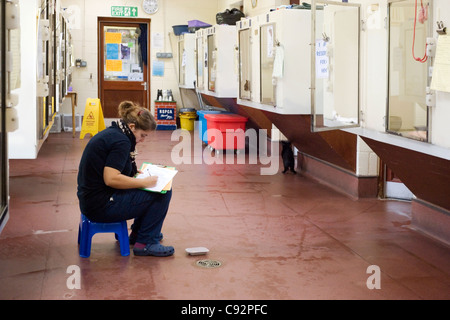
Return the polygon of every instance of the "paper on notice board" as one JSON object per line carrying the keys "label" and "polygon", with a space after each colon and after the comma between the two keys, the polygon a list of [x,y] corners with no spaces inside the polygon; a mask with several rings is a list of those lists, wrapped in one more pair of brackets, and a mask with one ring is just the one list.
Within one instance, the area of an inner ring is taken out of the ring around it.
{"label": "paper on notice board", "polygon": [[106,71],[111,71],[122,72],[122,60],[106,60]]}
{"label": "paper on notice board", "polygon": [[122,34],[118,32],[105,32],[105,43],[113,43],[120,44],[122,41]]}
{"label": "paper on notice board", "polygon": [[432,90],[450,92],[450,35],[440,35],[438,39],[436,51],[435,61],[434,62],[432,79],[430,87]]}
{"label": "paper on notice board", "polygon": [[110,43],[106,44],[106,59],[111,60],[115,60],[119,59],[119,45],[115,43]]}

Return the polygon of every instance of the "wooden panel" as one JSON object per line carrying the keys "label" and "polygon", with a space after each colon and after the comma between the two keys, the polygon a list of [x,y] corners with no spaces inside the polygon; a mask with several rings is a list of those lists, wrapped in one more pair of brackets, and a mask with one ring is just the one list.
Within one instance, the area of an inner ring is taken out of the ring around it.
{"label": "wooden panel", "polygon": [[312,156],[356,173],[356,160],[357,136],[353,134],[338,130],[315,133],[311,132],[311,115],[285,115],[268,112],[264,112],[267,116],[298,150]]}
{"label": "wooden panel", "polygon": [[266,129],[269,136],[271,131],[272,126],[272,122],[268,118],[266,114],[262,111],[254,108],[245,107],[237,104],[236,98],[217,98],[212,96],[206,95],[202,95],[205,102],[209,105],[223,108],[229,111],[249,118],[247,125],[248,128],[261,129]]}
{"label": "wooden panel", "polygon": [[267,131],[267,135],[271,138],[272,123],[266,115],[260,110],[253,108],[244,106],[240,106],[240,110],[248,117],[254,121],[259,128],[268,130]]}
{"label": "wooden panel", "polygon": [[388,166],[414,194],[418,198],[441,207],[450,211],[450,161],[411,150],[388,144],[373,140],[365,137],[361,137],[369,146]]}
{"label": "wooden panel", "polygon": [[103,90],[103,101],[101,101],[104,115],[105,118],[118,118],[118,107],[120,103],[125,100],[133,101],[133,102],[137,103],[142,106],[144,105],[145,91],[140,91],[118,90]]}

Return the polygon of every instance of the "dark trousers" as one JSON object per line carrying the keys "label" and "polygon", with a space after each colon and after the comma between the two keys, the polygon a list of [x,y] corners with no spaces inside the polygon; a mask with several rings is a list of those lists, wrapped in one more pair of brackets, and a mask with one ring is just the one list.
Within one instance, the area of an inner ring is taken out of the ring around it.
{"label": "dark trousers", "polygon": [[137,242],[148,244],[155,244],[159,243],[160,235],[164,220],[167,214],[172,194],[171,190],[164,194],[144,191],[137,189],[130,189],[126,190],[118,190],[114,193],[109,202],[106,209],[102,212],[95,215],[93,221],[100,222],[116,222],[135,218],[132,231],[137,233]]}

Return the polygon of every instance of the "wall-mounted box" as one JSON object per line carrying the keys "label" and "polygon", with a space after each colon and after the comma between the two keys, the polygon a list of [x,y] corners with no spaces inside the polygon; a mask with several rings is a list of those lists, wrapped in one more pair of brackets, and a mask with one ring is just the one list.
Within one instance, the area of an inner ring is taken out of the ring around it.
{"label": "wall-mounted box", "polygon": [[[203,81],[203,89],[199,81],[197,88],[200,93],[222,98],[233,98],[237,97],[238,82],[237,78],[236,61],[236,50],[237,46],[236,33],[236,27],[229,25],[217,25],[203,29],[203,41],[196,43],[204,46],[197,48],[197,57],[204,57],[202,63]],[[200,54],[203,50],[203,55]]]}
{"label": "wall-mounted box", "polygon": [[248,101],[259,101],[260,90],[259,83],[259,76],[260,72],[258,67],[260,58],[259,51],[259,16],[249,18],[244,18],[236,24],[237,31],[238,51],[239,71],[238,80],[238,98],[247,100]]}
{"label": "wall-mounted box", "polygon": [[168,52],[157,52],[156,55],[157,58],[162,59],[168,59],[173,58],[173,57],[172,53]]}
{"label": "wall-mounted box", "polygon": [[284,114],[311,114],[311,94],[310,90],[311,82],[311,10],[285,9],[287,10],[278,10],[243,21],[237,23],[239,46],[239,69],[240,78],[238,103],[244,105],[268,111]]}

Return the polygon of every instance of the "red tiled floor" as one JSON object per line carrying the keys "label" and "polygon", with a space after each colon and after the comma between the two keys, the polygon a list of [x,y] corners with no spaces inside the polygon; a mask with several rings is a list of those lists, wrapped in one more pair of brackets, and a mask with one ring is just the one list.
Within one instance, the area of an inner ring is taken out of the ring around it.
{"label": "red tiled floor", "polygon": [[[71,133],[51,134],[41,149],[37,160],[10,160],[10,219],[0,237],[0,299],[450,299],[450,251],[448,247],[409,228],[411,203],[370,199],[355,201],[324,186],[298,175],[285,175],[261,176],[258,165],[231,165],[181,164],[173,186],[174,192],[170,210],[163,229],[164,243],[175,247],[175,255],[167,258],[120,256],[118,245],[111,234],[94,235],[91,257],[85,260],[78,255],[77,238],[79,215],[76,187],[77,168],[82,151],[89,138],[73,140]],[[148,141],[138,147],[140,161],[171,163],[170,153],[176,142],[170,141],[170,131],[156,131]],[[381,289],[367,289],[366,282],[369,276],[366,272],[369,265],[379,265],[381,272]],[[81,271],[81,289],[69,289],[66,283],[69,276],[66,269],[72,265],[79,266]],[[224,263],[218,269],[203,269],[194,264],[201,258],[217,259]],[[186,256],[185,248],[203,245],[211,250],[206,257]]]}

